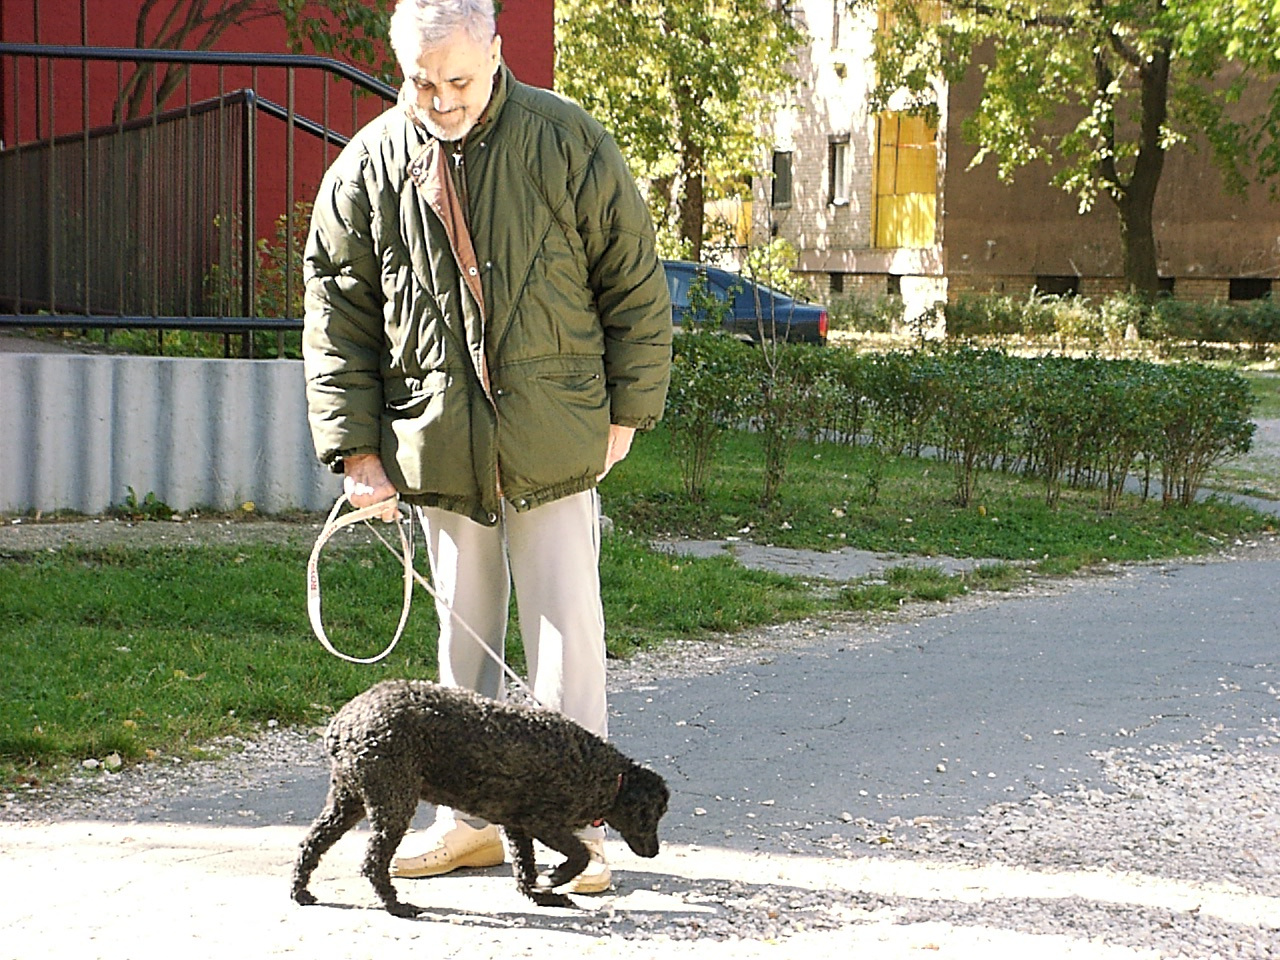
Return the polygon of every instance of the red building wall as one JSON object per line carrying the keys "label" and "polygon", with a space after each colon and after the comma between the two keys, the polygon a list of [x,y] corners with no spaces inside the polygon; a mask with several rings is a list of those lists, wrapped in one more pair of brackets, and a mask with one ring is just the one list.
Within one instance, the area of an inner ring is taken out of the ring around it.
{"label": "red building wall", "polygon": [[[81,90],[88,89],[87,121],[90,127],[110,124],[119,83],[133,72],[133,66],[68,60],[42,61],[38,72],[30,60],[0,56],[0,143],[9,144],[83,130],[87,113]],[[0,42],[117,47],[134,47],[137,14],[142,0],[3,0],[0,4]],[[554,56],[553,0],[505,0],[498,24],[506,62],[520,79],[541,86],[552,85]],[[294,108],[297,114],[322,122],[327,116],[330,128],[347,135],[385,108],[382,100],[366,95],[352,97],[350,85],[313,71],[294,71]],[[288,72],[278,68],[249,69],[196,66],[191,69],[189,84],[162,105],[165,110],[245,87],[285,107],[288,101]],[[283,123],[263,119],[259,124],[257,234],[270,236],[275,219],[286,210],[288,145]],[[279,16],[257,16],[229,28],[209,49],[230,52],[289,53],[285,25]],[[294,134],[294,201],[311,199],[335,150],[332,145]],[[390,0],[364,0],[389,10]],[[274,10],[273,0],[263,0],[262,11]],[[155,11],[153,21],[163,17],[165,10]]]}

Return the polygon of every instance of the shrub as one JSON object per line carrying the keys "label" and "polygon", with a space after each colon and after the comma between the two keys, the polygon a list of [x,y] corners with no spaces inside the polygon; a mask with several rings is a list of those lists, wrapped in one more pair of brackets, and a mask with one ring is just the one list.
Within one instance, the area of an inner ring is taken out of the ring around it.
{"label": "shrub", "polygon": [[888,295],[878,297],[856,292],[832,298],[828,306],[830,329],[871,333],[892,333],[901,322],[904,310],[903,300],[900,296]]}
{"label": "shrub", "polygon": [[1280,304],[1271,295],[1257,300],[1249,301],[1235,309],[1239,332],[1238,339],[1249,344],[1254,355],[1260,357],[1265,356],[1268,345],[1280,342]]}
{"label": "shrub", "polygon": [[1022,305],[1009,296],[985,294],[964,293],[954,302],[946,304],[943,309],[947,336],[956,339],[995,336],[1015,336],[1025,333],[1025,311]]}
{"label": "shrub", "polygon": [[904,453],[919,454],[925,443],[937,409],[936,380],[927,368],[931,356],[928,352],[910,353],[896,351],[873,356],[865,369],[865,391],[869,408],[868,422],[873,441],[884,451],[895,455]]}
{"label": "shrub", "polygon": [[869,407],[867,378],[870,358],[853,350],[833,350],[820,354],[827,376],[827,402],[822,410],[820,419],[814,424],[813,435],[826,435],[828,439],[849,445],[856,444],[864,429]]}
{"label": "shrub", "polygon": [[932,378],[939,413],[937,427],[945,456],[952,461],[955,472],[955,499],[958,506],[968,506],[975,495],[979,467],[993,468],[1010,446],[1018,413],[1016,401],[1019,364],[1000,351],[957,350],[943,355],[933,364],[926,365],[926,375]]}
{"label": "shrub", "polygon": [[702,323],[691,323],[675,340],[671,379],[664,419],[667,425],[672,452],[686,492],[693,500],[705,497],[711,466],[726,430],[738,425],[747,415],[750,383],[746,358],[750,348],[720,330],[728,304],[706,292],[704,279],[699,277],[691,284],[690,299],[696,314],[706,317]]}
{"label": "shrub", "polygon": [[1209,467],[1232,456],[1248,451],[1255,427],[1249,417],[1254,399],[1247,381],[1237,373],[1194,364],[1181,364],[1166,368],[1162,391],[1157,409],[1160,426],[1156,454],[1162,469],[1163,501],[1191,505]]}
{"label": "shrub", "polygon": [[1131,470],[1141,457],[1148,459],[1155,446],[1158,404],[1163,378],[1163,368],[1148,363],[1094,360],[1090,362],[1092,387],[1085,399],[1091,425],[1085,439],[1091,446],[1103,492],[1102,508],[1109,511],[1115,508]]}
{"label": "shrub", "polygon": [[1081,447],[1082,435],[1086,432],[1083,415],[1091,405],[1086,397],[1081,395],[1088,386],[1088,379],[1078,376],[1078,366],[1055,356],[1027,361],[1023,378],[1030,386],[1018,392],[1023,398],[1022,435],[1024,439],[1024,450],[1030,469],[1046,482],[1046,505],[1056,506],[1060,495],[1062,482]]}
{"label": "shrub", "polygon": [[812,422],[811,413],[821,402],[811,405],[817,388],[816,373],[821,363],[805,362],[818,348],[806,345],[764,340],[748,353],[749,372],[754,388],[750,394],[749,415],[762,434],[764,449],[763,479],[761,497],[761,506],[769,506],[775,501],[785,478],[787,462],[797,439]]}
{"label": "shrub", "polygon": [[[761,431],[765,456],[762,503],[773,503],[785,478],[788,457],[798,437],[844,443],[866,442],[880,454],[918,454],[930,443],[955,470],[955,503],[970,504],[982,469],[1021,467],[1044,480],[1046,504],[1057,505],[1063,483],[1102,490],[1102,510],[1114,510],[1130,474],[1141,467],[1148,481],[1155,466],[1161,471],[1165,504],[1192,504],[1209,467],[1249,449],[1253,396],[1246,379],[1233,372],[1191,363],[1171,367],[1137,360],[1074,359],[1061,356],[1024,358],[993,349],[949,348],[869,354],[797,344],[765,344],[751,349],[721,334],[697,333],[679,340],[669,414],[673,444],[689,493],[701,497],[714,450],[725,429],[745,420]],[[878,484],[878,475],[869,477],[869,489]]]}

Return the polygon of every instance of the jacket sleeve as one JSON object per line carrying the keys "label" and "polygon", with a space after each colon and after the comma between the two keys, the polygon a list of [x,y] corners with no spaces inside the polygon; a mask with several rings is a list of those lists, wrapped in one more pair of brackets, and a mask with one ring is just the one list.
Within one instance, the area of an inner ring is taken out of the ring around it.
{"label": "jacket sleeve", "polygon": [[653,224],[645,203],[614,140],[605,134],[593,153],[576,196],[578,230],[584,244],[589,281],[604,334],[604,364],[613,423],[648,430],[661,418],[669,380],[672,343],[671,311],[665,273],[657,255]]}
{"label": "jacket sleeve", "polygon": [[380,453],[380,422],[383,405],[381,368],[383,351],[382,298],[373,235],[373,208],[360,164],[341,156],[323,179],[315,204],[303,267],[305,289],[303,351],[310,427],[316,452],[321,461],[340,470],[340,458],[357,453]]}

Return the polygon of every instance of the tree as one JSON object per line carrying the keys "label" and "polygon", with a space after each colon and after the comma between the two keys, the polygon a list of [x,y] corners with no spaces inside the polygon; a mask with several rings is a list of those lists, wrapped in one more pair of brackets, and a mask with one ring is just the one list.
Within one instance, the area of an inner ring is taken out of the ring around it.
{"label": "tree", "polygon": [[774,96],[790,88],[794,81],[786,70],[804,36],[774,0],[559,0],[556,5],[557,88],[582,103],[614,134],[638,179],[648,184],[648,194],[660,224],[676,230],[685,255],[697,260],[702,252],[706,201],[732,194],[759,169],[761,133]]}
{"label": "tree", "polygon": [[[390,0],[363,3],[356,0],[173,0],[143,0],[136,19],[134,45],[139,48],[179,50],[209,50],[231,25],[241,26],[266,19],[284,19],[291,48],[296,53],[307,47],[321,55],[341,55],[365,64],[381,74],[390,75],[393,65],[388,59],[386,42]],[[165,103],[178,89],[188,72],[188,65],[141,63],[122,87],[115,108],[116,116],[131,119]],[[340,30],[333,29],[334,21],[342,25]]]}
{"label": "tree", "polygon": [[[940,83],[956,83],[971,69],[981,70],[982,88],[978,109],[963,121],[963,134],[979,147],[974,164],[993,157],[1002,180],[1012,180],[1014,172],[1037,159],[1050,164],[1052,184],[1077,196],[1082,213],[1102,194],[1114,203],[1118,218],[1125,279],[1131,292],[1153,296],[1158,287],[1153,211],[1166,153],[1177,145],[1207,144],[1228,190],[1241,191],[1250,181],[1267,181],[1280,172],[1280,100],[1273,94],[1279,60],[1276,18],[1280,11],[1271,0],[1032,0],[988,3],[983,0],[953,0],[940,10],[937,0],[884,0],[874,56],[878,76],[871,103],[876,110],[892,106],[936,117]],[[1248,88],[1262,85],[1270,93],[1269,109],[1248,117],[1234,107]],[[851,6],[871,9],[875,0],[851,0]]]}

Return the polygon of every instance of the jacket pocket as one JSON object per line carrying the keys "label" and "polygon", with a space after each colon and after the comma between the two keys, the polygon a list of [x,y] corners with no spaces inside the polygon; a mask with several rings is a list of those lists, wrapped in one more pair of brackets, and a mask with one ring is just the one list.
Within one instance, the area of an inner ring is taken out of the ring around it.
{"label": "jacket pocket", "polygon": [[590,356],[549,358],[506,368],[499,378],[498,442],[504,492],[512,500],[597,475],[603,467],[610,417],[602,359]]}
{"label": "jacket pocket", "polygon": [[463,497],[472,492],[470,457],[466,441],[465,410],[459,410],[459,403],[465,404],[465,397],[460,397],[454,378],[444,371],[433,371],[420,380],[412,378],[390,382],[385,386],[381,444],[383,462],[391,480],[401,492],[407,494],[435,493]]}

